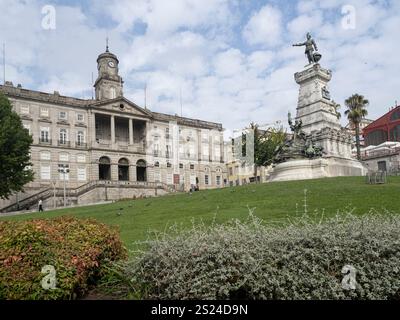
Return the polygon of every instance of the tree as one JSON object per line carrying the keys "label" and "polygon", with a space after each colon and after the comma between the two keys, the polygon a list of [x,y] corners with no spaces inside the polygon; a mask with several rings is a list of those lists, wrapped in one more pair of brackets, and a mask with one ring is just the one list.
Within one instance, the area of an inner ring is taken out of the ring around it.
{"label": "tree", "polygon": [[27,167],[31,166],[29,150],[32,142],[32,138],[29,134],[28,130],[24,128],[21,120],[17,113],[13,111],[10,101],[2,94],[0,94],[0,182],[0,199],[7,199],[12,193],[21,191],[25,184],[33,180],[33,171]]}
{"label": "tree", "polygon": [[274,128],[269,128],[266,130],[260,130],[258,125],[254,123],[250,123],[250,127],[254,132],[254,176],[257,180],[257,174],[259,166],[267,166],[273,163],[277,148],[279,146],[285,141],[286,134],[282,128],[278,129]]}
{"label": "tree", "polygon": [[334,110],[336,114],[337,119],[340,120],[342,115],[341,114],[339,110],[341,107],[342,106],[334,101],[332,101]]}
{"label": "tree", "polygon": [[366,108],[369,104],[368,100],[364,98],[364,96],[357,94],[352,95],[352,96],[345,100],[345,104],[348,109],[345,111],[345,115],[346,115],[350,123],[354,124],[356,135],[357,160],[361,160],[360,141],[360,124],[361,120],[367,116],[368,112]]}

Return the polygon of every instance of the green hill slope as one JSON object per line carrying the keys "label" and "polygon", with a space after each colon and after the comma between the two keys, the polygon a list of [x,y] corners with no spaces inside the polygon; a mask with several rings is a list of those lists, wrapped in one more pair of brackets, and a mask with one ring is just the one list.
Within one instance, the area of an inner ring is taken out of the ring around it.
{"label": "green hill slope", "polygon": [[334,215],[338,211],[352,211],[356,214],[363,214],[373,209],[381,212],[385,210],[400,212],[400,177],[390,177],[388,183],[384,185],[366,185],[364,177],[338,178],[274,183],[254,185],[196,192],[192,194],[180,194],[162,197],[117,202],[112,204],[73,208],[2,218],[3,219],[27,219],[41,217],[47,218],[64,215],[73,215],[85,218],[91,217],[108,224],[120,226],[121,236],[127,247],[131,248],[134,241],[146,239],[149,230],[164,230],[167,225],[178,223],[189,227],[193,218],[198,221],[201,219],[207,223],[211,222],[216,214],[216,221],[221,222],[234,218],[245,219],[248,215],[248,206],[255,209],[254,214],[267,222],[276,221],[284,223],[288,216],[300,214],[304,211],[304,190],[307,189],[307,209],[309,213],[317,210],[327,215]]}

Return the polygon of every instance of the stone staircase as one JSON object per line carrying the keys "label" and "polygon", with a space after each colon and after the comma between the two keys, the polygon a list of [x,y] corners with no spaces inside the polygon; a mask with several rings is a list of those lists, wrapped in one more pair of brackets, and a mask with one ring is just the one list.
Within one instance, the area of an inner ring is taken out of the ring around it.
{"label": "stone staircase", "polygon": [[[66,193],[69,199],[73,198],[77,199],[86,193],[97,188],[138,188],[157,189],[161,189],[169,193],[174,193],[178,192],[175,187],[161,182],[119,181],[97,180],[96,181],[92,181],[76,188],[66,188]],[[37,206],[39,200],[44,201],[52,197],[63,197],[64,193],[64,188],[46,188],[28,197],[4,207],[0,209],[2,213],[16,211],[23,209],[30,208],[33,206]]]}

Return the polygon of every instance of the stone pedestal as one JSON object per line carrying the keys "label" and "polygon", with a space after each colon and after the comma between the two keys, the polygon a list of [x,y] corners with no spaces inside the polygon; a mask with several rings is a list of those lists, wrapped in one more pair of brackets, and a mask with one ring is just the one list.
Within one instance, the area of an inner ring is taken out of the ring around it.
{"label": "stone pedestal", "polygon": [[332,73],[330,70],[324,69],[318,64],[314,64],[302,71],[295,74],[295,81],[300,85],[297,109],[297,113],[296,120],[302,120],[302,130],[309,135],[311,132],[320,130],[328,127],[332,129],[340,130],[341,126],[339,120],[336,115],[334,104],[331,99],[328,84],[332,77]]}
{"label": "stone pedestal", "polygon": [[315,145],[323,148],[324,156],[321,158],[312,160],[304,159],[299,159],[289,160],[275,166],[268,180],[271,181],[281,181],[307,179],[313,179],[326,177],[347,176],[359,176],[367,174],[367,170],[359,161],[352,158],[351,150],[352,136],[342,128],[336,114],[335,105],[331,99],[328,84],[332,77],[332,71],[324,69],[317,63],[308,66],[302,71],[295,74],[295,80],[300,85],[296,119],[302,121],[302,130]]}
{"label": "stone pedestal", "polygon": [[363,165],[359,161],[352,159],[343,159],[335,157],[331,157],[329,158],[322,158],[310,160],[307,159],[293,160],[278,164],[274,168],[268,179],[271,182],[281,181],[302,180],[344,176],[360,176],[365,175],[366,171]]}

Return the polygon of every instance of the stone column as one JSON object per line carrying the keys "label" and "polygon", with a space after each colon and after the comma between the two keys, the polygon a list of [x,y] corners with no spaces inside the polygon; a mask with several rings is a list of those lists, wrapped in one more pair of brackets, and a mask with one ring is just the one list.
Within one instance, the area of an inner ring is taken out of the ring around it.
{"label": "stone column", "polygon": [[129,144],[132,145],[133,145],[133,119],[129,118]]}
{"label": "stone column", "polygon": [[96,115],[95,113],[91,113],[90,116],[91,116],[90,119],[88,134],[91,137],[87,140],[92,142],[92,145],[95,145],[96,141],[96,123],[95,119]]}
{"label": "stone column", "polygon": [[114,115],[111,115],[111,123],[110,121],[111,127],[111,144],[115,144],[115,119]]}

